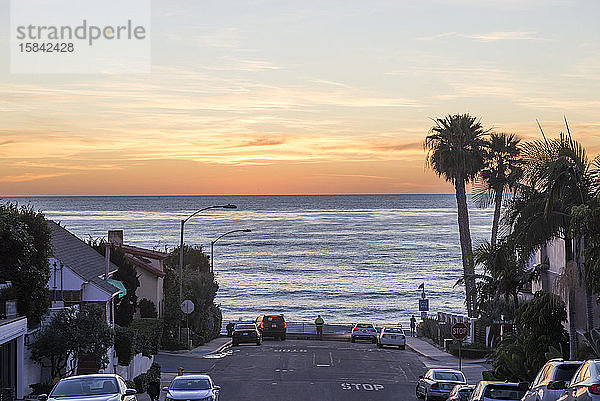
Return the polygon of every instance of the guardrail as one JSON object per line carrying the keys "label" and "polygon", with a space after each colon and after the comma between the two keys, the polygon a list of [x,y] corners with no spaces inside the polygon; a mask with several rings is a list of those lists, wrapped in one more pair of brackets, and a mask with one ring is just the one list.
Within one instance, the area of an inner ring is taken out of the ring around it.
{"label": "guardrail", "polygon": [[[316,334],[316,327],[314,323],[308,322],[287,322],[287,333],[292,334]],[[354,323],[326,323],[323,327],[323,334],[349,334],[354,326]],[[223,319],[221,329],[220,335],[226,335],[227,333],[226,327],[229,322],[238,323],[238,320],[227,320]],[[410,333],[410,327],[408,323],[401,323],[402,326],[407,335]],[[383,326],[398,326],[397,322],[396,324],[385,324],[375,327],[379,332]]]}

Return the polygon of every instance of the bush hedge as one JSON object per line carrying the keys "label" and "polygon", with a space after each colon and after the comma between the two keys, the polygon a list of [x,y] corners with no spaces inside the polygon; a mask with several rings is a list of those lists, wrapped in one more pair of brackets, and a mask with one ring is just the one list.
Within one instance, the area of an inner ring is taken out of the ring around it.
{"label": "bush hedge", "polygon": [[129,327],[135,332],[135,338],[134,353],[140,353],[147,357],[158,354],[161,346],[161,341],[163,329],[163,323],[161,319],[147,318],[142,318],[138,319],[134,319]]}
{"label": "bush hedge", "polygon": [[123,327],[115,326],[115,341],[114,346],[115,350],[118,360],[118,364],[122,366],[128,366],[133,358],[134,354],[135,336],[135,332],[129,327]]}
{"label": "bush hedge", "polygon": [[140,317],[143,318],[157,318],[157,312],[155,304],[152,301],[145,298],[143,298],[138,301],[138,308],[140,313]]}
{"label": "bush hedge", "polygon": [[149,383],[148,378],[146,373],[141,373],[140,375],[136,376],[133,380],[135,388],[138,394],[144,393],[147,391],[148,383]]}

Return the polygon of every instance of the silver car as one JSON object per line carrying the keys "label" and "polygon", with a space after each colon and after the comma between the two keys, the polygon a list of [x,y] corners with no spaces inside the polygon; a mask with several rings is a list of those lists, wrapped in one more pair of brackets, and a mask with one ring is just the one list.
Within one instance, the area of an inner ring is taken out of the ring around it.
{"label": "silver car", "polygon": [[435,399],[439,399],[446,400],[449,396],[454,387],[458,384],[467,384],[467,381],[464,375],[461,371],[450,369],[436,369],[429,369],[424,376],[420,376],[416,388],[416,397],[429,401]]}
{"label": "silver car", "polygon": [[565,390],[563,394],[559,399],[561,401],[600,401],[600,359],[596,359],[586,361],[580,366],[573,376],[570,383]]}
{"label": "silver car", "polygon": [[522,401],[555,401],[564,394],[564,390],[566,386],[571,380],[574,374],[582,364],[582,361],[565,361],[562,359],[551,359],[542,367],[523,398]]}
{"label": "silver car", "polygon": [[37,398],[42,401],[56,401],[65,399],[83,401],[91,400],[96,401],[135,401],[136,390],[127,388],[125,382],[120,376],[113,374],[94,374],[69,377],[61,380],[55,385],[49,395],[43,394]]}
{"label": "silver car", "polygon": [[167,392],[165,399],[165,401],[187,400],[202,401],[216,401],[218,398],[220,388],[219,386],[215,386],[210,376],[206,375],[182,375],[174,378],[169,387],[164,387],[163,390]]}

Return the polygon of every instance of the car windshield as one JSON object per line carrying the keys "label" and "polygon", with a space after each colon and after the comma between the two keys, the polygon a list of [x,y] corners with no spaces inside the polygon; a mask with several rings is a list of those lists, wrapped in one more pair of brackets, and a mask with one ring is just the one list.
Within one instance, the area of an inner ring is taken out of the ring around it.
{"label": "car windshield", "polygon": [[373,325],[371,324],[361,323],[357,323],[356,326],[358,328],[373,328]]}
{"label": "car windshield", "polygon": [[387,328],[387,327],[384,329],[385,333],[398,333],[402,334],[403,333],[402,329],[398,328]]}
{"label": "car windshield", "polygon": [[211,384],[209,379],[203,378],[199,378],[195,379],[177,379],[172,382],[170,389],[173,390],[207,390],[211,388]]}
{"label": "car windshield", "polygon": [[462,373],[458,372],[435,372],[434,374],[435,380],[445,381],[449,381],[466,382],[466,381]]}
{"label": "car windshield", "polygon": [[554,381],[571,381],[572,378],[577,369],[580,367],[580,364],[566,364],[559,366],[556,370],[555,377]]}
{"label": "car windshield", "polygon": [[520,390],[517,386],[513,386],[500,384],[491,384],[486,387],[484,394],[484,397],[491,399],[498,400],[521,400],[525,394],[526,390]]}
{"label": "car windshield", "polygon": [[51,392],[51,397],[62,397],[85,396],[89,396],[107,394],[114,394],[119,392],[116,378],[109,377],[87,377],[85,378],[76,378],[59,381]]}
{"label": "car windshield", "polygon": [[239,324],[235,326],[235,330],[253,330],[257,327],[255,325],[251,324]]}
{"label": "car windshield", "polygon": [[266,320],[268,322],[272,322],[274,323],[282,321],[284,319],[280,316],[266,316],[264,320]]}

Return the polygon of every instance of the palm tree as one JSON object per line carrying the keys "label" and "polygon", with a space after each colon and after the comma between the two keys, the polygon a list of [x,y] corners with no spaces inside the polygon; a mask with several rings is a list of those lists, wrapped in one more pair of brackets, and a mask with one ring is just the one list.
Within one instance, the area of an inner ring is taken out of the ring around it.
{"label": "palm tree", "polygon": [[476,204],[480,207],[487,207],[493,202],[495,206],[490,243],[493,248],[496,244],[500,219],[503,195],[508,190],[515,190],[523,175],[520,140],[514,134],[498,133],[492,133],[486,146],[485,165],[478,177],[482,180],[474,186],[475,195],[474,199]]}
{"label": "palm tree", "polygon": [[473,274],[474,270],[466,193],[465,185],[474,179],[484,166],[484,157],[485,137],[487,132],[476,118],[466,114],[456,114],[434,119],[435,124],[431,129],[424,142],[424,148],[427,152],[426,162],[439,176],[443,177],[454,185],[457,203],[459,232],[466,294],[466,303],[468,315],[474,318],[476,304]]}
{"label": "palm tree", "polygon": [[[554,238],[564,238],[565,250],[565,275],[570,274],[571,265],[575,264],[581,273],[582,266],[573,245],[581,244],[581,238],[573,238],[573,232],[571,228],[571,213],[574,207],[588,204],[594,189],[590,163],[582,146],[572,138],[567,126],[567,134],[560,133],[560,138],[539,140],[525,144],[523,148],[524,172],[525,183],[521,186],[507,213],[507,218],[513,229],[513,240],[520,245],[522,255],[526,258]],[[570,301],[568,307],[570,327],[570,353],[573,358],[577,345],[577,337],[574,324],[576,311]],[[568,301],[574,300],[574,294],[567,294]],[[571,282],[565,276],[564,283]],[[576,291],[572,285],[570,291]]]}

